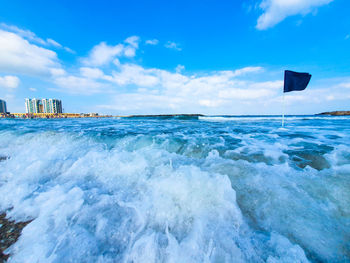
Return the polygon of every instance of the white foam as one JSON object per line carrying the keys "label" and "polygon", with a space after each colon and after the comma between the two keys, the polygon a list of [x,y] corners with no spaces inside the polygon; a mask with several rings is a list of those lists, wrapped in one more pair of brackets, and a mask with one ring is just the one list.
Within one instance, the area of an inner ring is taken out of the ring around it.
{"label": "white foam", "polygon": [[[282,116],[236,116],[238,117],[232,116],[199,116],[199,120],[206,121],[218,122],[233,121],[243,122],[260,121],[282,121]],[[349,120],[350,116],[297,116],[285,116],[285,120],[287,121],[304,120]]]}
{"label": "white foam", "polygon": [[[202,133],[195,135],[174,134],[166,135],[132,135],[118,138],[111,144],[96,137],[64,132],[43,132],[20,135],[15,132],[0,132],[0,151],[12,157],[0,163],[0,211],[8,210],[8,216],[17,220],[35,219],[25,227],[19,240],[7,251],[13,253],[8,262],[235,262],[307,262],[304,250],[315,255],[320,260],[331,261],[343,259],[336,252],[342,239],[341,233],[349,233],[345,228],[347,221],[342,216],[336,217],[337,211],[348,213],[346,200],[350,200],[346,187],[348,180],[340,174],[349,171],[345,164],[348,147],[337,148],[327,156],[333,168],[319,172],[314,169],[297,170],[287,162],[288,156],[284,151],[299,149],[292,143],[303,142],[308,139],[284,139],[266,134],[237,135],[229,133],[225,136],[242,140],[235,149],[228,148],[225,137],[213,138]],[[343,160],[338,159],[339,155],[345,156]],[[225,147],[226,153],[219,150]]]}

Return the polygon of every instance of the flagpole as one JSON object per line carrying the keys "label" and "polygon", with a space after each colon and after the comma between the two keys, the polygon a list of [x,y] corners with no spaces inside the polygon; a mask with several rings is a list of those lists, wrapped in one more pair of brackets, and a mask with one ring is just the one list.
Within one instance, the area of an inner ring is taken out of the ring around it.
{"label": "flagpole", "polygon": [[285,93],[287,92],[296,91],[300,91],[305,90],[311,78],[311,74],[307,73],[300,73],[288,70],[285,70],[284,75],[283,97],[283,102],[282,108],[283,106],[282,113],[282,128],[284,127],[285,117]]}
{"label": "flagpole", "polygon": [[283,97],[282,101],[283,99],[282,104],[283,104],[282,107],[282,129],[284,127],[284,123],[285,113],[285,94],[283,90]]}

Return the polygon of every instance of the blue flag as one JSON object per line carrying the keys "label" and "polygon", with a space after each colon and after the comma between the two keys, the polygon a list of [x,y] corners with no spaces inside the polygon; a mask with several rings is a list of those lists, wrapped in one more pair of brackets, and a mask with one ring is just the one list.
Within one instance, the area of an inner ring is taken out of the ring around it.
{"label": "blue flag", "polygon": [[292,71],[286,70],[285,69],[284,82],[284,92],[299,91],[304,90],[307,86],[308,85],[311,78],[311,74],[307,73],[300,73]]}

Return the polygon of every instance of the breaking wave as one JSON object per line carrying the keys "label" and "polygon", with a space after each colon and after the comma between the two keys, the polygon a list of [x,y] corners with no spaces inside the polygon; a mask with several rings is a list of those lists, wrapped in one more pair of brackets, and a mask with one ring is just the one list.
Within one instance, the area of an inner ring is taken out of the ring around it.
{"label": "breaking wave", "polygon": [[290,122],[286,130],[279,130],[280,123],[262,119],[257,123],[255,119],[230,122],[208,122],[200,116],[199,120],[164,119],[46,120],[3,120],[0,124],[0,156],[10,157],[0,161],[0,211],[6,212],[7,216],[18,221],[33,219],[23,230],[19,240],[6,251],[11,254],[8,262],[330,262],[350,260],[350,120],[300,119]]}

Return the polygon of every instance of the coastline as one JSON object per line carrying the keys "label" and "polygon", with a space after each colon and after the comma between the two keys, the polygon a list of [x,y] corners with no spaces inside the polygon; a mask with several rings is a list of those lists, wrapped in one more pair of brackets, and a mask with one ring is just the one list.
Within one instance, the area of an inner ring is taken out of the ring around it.
{"label": "coastline", "polygon": [[325,112],[317,114],[315,115],[320,115],[335,116],[346,116],[350,115],[350,111],[332,111],[330,112]]}
{"label": "coastline", "polygon": [[[257,117],[255,116],[264,117],[276,117],[282,115],[250,115],[252,114],[244,115],[216,115],[194,114],[151,114],[129,115],[100,115],[97,113],[61,113],[52,114],[54,113],[35,113],[31,114],[25,113],[0,113],[0,119],[56,119],[79,118],[162,118],[167,119],[167,118],[190,119],[202,117],[218,117],[216,116],[225,117]],[[324,112],[315,114],[307,115],[286,115],[286,117],[291,116],[350,116],[350,111],[333,111],[331,112]]]}
{"label": "coastline", "polygon": [[100,115],[96,113],[90,113],[86,114],[82,113],[81,114],[73,113],[61,113],[55,114],[49,113],[51,114],[43,113],[35,113],[31,114],[25,113],[14,113],[6,114],[0,113],[0,118],[6,118],[29,119],[55,119],[78,118],[153,118],[157,117],[164,118],[180,117],[187,118],[197,118],[201,116],[205,116],[207,115],[199,114],[171,114],[139,115]]}

